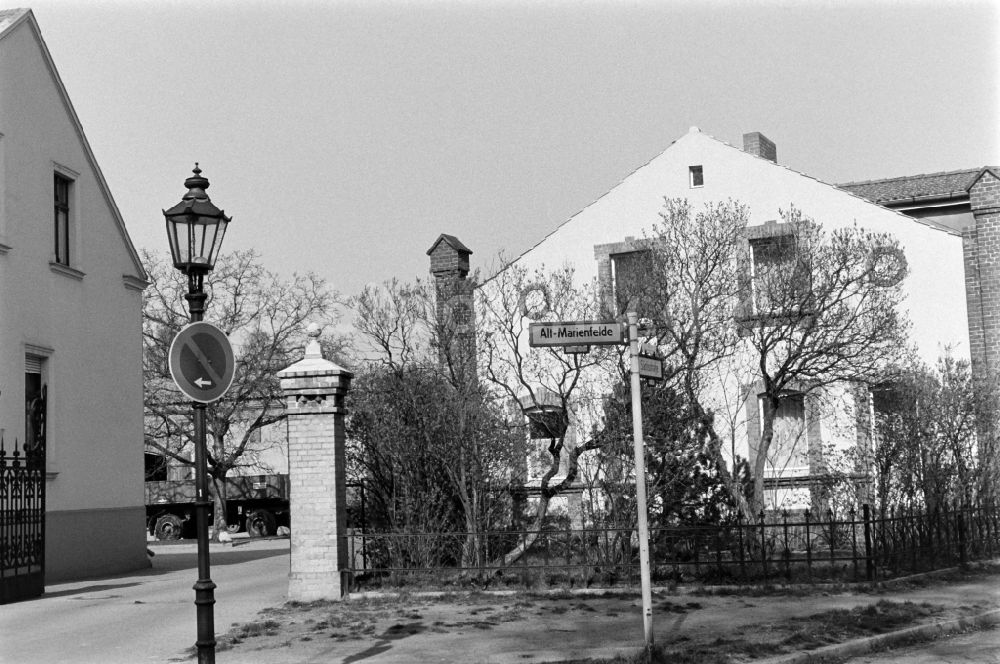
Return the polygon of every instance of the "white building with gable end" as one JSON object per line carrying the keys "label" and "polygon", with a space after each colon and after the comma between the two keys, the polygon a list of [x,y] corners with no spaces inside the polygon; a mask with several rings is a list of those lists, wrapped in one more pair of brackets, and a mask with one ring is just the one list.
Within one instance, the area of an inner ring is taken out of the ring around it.
{"label": "white building with gable end", "polygon": [[[744,135],[744,150],[705,134],[694,126],[659,155],[627,176],[615,187],[571,217],[510,263],[531,270],[572,266],[579,286],[596,280],[605,296],[615,292],[616,264],[641,247],[640,239],[657,223],[666,198],[686,199],[696,212],[708,204],[731,200],[748,206],[750,216],[748,234],[753,239],[756,228],[781,219],[781,212],[795,208],[820,223],[827,232],[855,225],[869,232],[891,234],[899,240],[911,272],[903,283],[905,307],[912,322],[911,337],[922,360],[932,365],[945,349],[959,357],[969,357],[969,335],[961,232],[931,218],[917,219],[778,164],[775,144],[757,132]],[[766,474],[768,490],[767,503],[773,507],[809,507],[810,469],[804,453],[831,445],[843,447],[859,444],[865,435],[855,415],[836,423],[802,405],[798,411],[778,414],[795,420],[806,440],[797,460],[779,459]],[[713,405],[734,414],[731,451],[752,461],[760,428],[759,394],[752,383],[719,387],[720,401]],[[566,445],[580,444],[593,423],[571,420]],[[868,403],[857,403],[855,413],[868,413]],[[846,387],[837,398],[852,399],[851,390]],[[487,298],[491,281],[482,286]],[[524,339],[522,352],[531,352]]]}
{"label": "white building with gable end", "polygon": [[[0,10],[0,426],[6,458],[5,499],[11,498],[13,453],[41,452],[44,471],[44,539],[4,531],[3,561],[7,577],[15,567],[36,565],[38,549],[44,552],[44,583],[147,567],[144,532],[142,422],[141,314],[146,275],[30,9]],[[4,502],[5,518],[19,517],[13,502]]]}

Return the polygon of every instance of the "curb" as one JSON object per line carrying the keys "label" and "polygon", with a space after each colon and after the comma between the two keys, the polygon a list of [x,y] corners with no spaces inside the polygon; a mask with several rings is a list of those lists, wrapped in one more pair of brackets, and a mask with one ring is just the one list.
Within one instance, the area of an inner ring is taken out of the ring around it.
{"label": "curb", "polygon": [[878,650],[889,648],[915,639],[928,640],[962,629],[979,628],[1000,624],[1000,609],[995,609],[985,613],[942,622],[915,626],[897,631],[826,646],[809,651],[804,651],[756,661],[754,664],[803,664],[820,662],[827,658],[834,657],[838,658],[859,656]]}

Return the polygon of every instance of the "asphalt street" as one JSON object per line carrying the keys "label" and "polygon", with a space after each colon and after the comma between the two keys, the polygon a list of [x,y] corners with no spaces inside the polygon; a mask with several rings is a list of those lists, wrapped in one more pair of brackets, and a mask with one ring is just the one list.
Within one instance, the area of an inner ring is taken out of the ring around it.
{"label": "asphalt street", "polygon": [[[46,586],[46,593],[38,599],[0,606],[0,661],[4,664],[121,664],[184,661],[197,636],[194,584],[197,579],[196,546],[192,543],[153,544],[152,567],[134,574]],[[282,604],[285,600],[289,567],[289,540],[253,541],[239,546],[211,545],[211,577],[216,584],[215,633],[225,633],[233,623],[250,621],[261,609]]]}

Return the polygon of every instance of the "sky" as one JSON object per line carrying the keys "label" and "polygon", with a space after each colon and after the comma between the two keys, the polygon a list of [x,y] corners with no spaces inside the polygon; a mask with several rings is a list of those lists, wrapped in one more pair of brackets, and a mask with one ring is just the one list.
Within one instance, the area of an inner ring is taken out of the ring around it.
{"label": "sky", "polygon": [[136,247],[167,251],[162,210],[179,202],[195,161],[209,180],[212,201],[233,217],[223,250],[255,248],[266,267],[284,276],[314,271],[346,297],[370,283],[427,276],[429,248],[441,232],[455,235],[473,251],[472,267],[490,270],[500,253],[516,257],[694,127],[741,148],[743,133],[760,131],[777,144],[778,163],[831,183],[1000,165],[1000,2],[821,2],[685,2],[542,2],[484,1],[339,2],[262,0],[129,2],[45,0],[19,5],[4,1],[3,7],[29,6],[34,15]]}

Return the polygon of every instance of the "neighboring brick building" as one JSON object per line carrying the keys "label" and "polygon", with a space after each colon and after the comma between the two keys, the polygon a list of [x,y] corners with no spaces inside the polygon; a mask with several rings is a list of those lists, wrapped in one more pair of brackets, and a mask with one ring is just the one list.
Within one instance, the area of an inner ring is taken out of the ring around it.
{"label": "neighboring brick building", "polygon": [[865,198],[879,205],[962,234],[963,241],[966,294],[971,359],[978,365],[988,367],[995,371],[1000,367],[1000,167],[983,167],[979,168],[841,184],[839,188]]}

